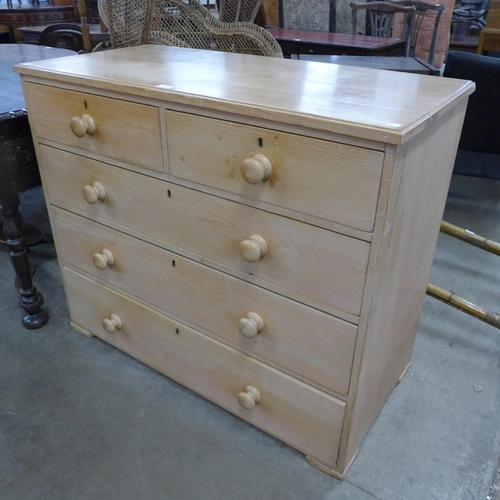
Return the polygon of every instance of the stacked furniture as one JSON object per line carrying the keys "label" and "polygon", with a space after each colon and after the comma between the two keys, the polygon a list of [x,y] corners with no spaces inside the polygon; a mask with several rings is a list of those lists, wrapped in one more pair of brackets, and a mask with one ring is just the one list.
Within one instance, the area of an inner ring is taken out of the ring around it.
{"label": "stacked furniture", "polygon": [[16,67],[21,74],[73,327],[84,335],[96,335],[306,454],[311,464],[336,477],[343,476],[380,409],[408,367],[425,293],[468,97],[475,87],[471,82],[352,67],[145,44],[139,47],[75,56],[58,62],[41,62]]}

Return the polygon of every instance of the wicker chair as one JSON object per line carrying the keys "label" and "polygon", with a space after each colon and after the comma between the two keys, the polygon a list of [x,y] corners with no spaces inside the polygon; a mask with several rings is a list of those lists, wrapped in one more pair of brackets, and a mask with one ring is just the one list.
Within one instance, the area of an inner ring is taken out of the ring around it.
{"label": "wicker chair", "polygon": [[255,19],[263,0],[220,0],[219,13],[219,20],[223,22],[253,22]]}
{"label": "wicker chair", "polygon": [[254,24],[245,22],[223,23],[215,18],[196,0],[130,0],[126,2],[122,0],[99,0],[99,7],[101,18],[108,27],[113,48],[118,48],[149,43],[230,52],[279,57],[283,57],[279,44],[266,30]]}

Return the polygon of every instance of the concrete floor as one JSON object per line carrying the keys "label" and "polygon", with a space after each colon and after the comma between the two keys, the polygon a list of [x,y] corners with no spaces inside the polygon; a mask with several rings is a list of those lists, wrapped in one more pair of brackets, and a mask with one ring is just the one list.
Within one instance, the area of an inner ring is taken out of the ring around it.
{"label": "concrete floor", "polygon": [[[476,500],[496,497],[492,487],[500,456],[500,331],[427,296],[409,372],[393,393],[364,442],[356,460],[344,481],[335,480],[308,465],[301,454],[94,337],[88,340],[71,329],[54,248],[47,244],[31,249],[29,258],[37,265],[36,285],[43,291],[51,317],[48,326],[34,332],[21,328],[22,311],[16,305],[12,271],[6,251],[0,251],[0,500],[42,500],[55,498],[77,500],[235,499],[408,500],[457,499]],[[441,234],[430,280],[492,311],[499,311],[500,258]],[[500,242],[500,181],[455,176],[450,190],[445,219]],[[25,194],[22,207],[25,219],[49,229],[40,189]]]}

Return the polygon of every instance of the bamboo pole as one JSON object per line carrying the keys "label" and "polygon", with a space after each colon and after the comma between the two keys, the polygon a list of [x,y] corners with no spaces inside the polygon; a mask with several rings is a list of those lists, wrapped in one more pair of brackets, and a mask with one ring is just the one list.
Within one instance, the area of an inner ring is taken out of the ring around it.
{"label": "bamboo pole", "polygon": [[490,240],[478,235],[471,231],[451,224],[442,220],[440,230],[444,233],[450,235],[456,238],[495,254],[500,256],[500,243]]}
{"label": "bamboo pole", "polygon": [[486,310],[456,295],[454,292],[448,291],[430,283],[427,284],[427,294],[452,306],[462,311],[495,327],[500,329],[500,315]]}

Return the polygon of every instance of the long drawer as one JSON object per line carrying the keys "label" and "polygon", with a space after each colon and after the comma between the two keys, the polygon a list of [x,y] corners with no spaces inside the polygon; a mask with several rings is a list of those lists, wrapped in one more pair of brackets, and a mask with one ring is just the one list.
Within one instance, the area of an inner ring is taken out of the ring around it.
{"label": "long drawer", "polygon": [[[312,384],[342,395],[347,395],[357,329],[354,325],[236,278],[83,218],[53,207],[52,212],[58,255],[63,263],[123,291],[127,294],[153,305],[196,327],[228,342],[233,346],[278,366]],[[249,337],[245,325],[252,317],[251,313],[257,315],[263,323],[261,331]]]}
{"label": "long drawer", "polygon": [[105,156],[111,159],[136,164],[143,168],[163,172],[163,158],[160,134],[160,120],[158,108],[89,94],[58,89],[52,87],[28,83],[25,87],[25,96],[31,113],[44,119],[35,121],[32,125],[38,138],[51,140],[69,146],[81,148],[91,153]]}
{"label": "long drawer", "polygon": [[[335,464],[345,408],[345,403],[286,375],[171,319],[63,267],[63,272],[72,322],[79,327],[89,331],[219,405],[302,451],[328,464]],[[238,395],[248,386],[256,388],[261,398],[253,409],[243,409],[238,402]],[[102,325],[107,320],[106,330]]]}
{"label": "long drawer", "polygon": [[[172,175],[248,197],[264,202],[367,231],[372,231],[380,184],[383,156],[382,152],[281,132],[171,111],[166,111],[169,170]],[[262,174],[270,176],[260,180]],[[268,164],[261,157],[267,158]]]}
{"label": "long drawer", "polygon": [[[167,244],[170,248],[186,250],[200,259],[217,262],[226,269],[239,271],[241,277],[250,275],[284,289],[304,297],[354,315],[359,315],[370,245],[359,240],[220,198],[185,188],[49,147],[41,146],[40,151],[44,169],[45,188],[51,203],[82,213],[102,221],[109,221]],[[268,247],[263,257],[260,253],[245,255],[246,250],[254,251],[255,236],[259,236]],[[99,183],[104,191],[100,201],[93,190],[94,183]],[[89,188],[93,203],[86,202],[82,191]],[[251,262],[245,260],[241,254],[255,260]]]}

